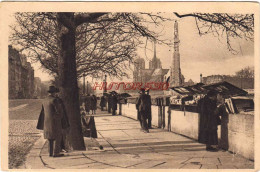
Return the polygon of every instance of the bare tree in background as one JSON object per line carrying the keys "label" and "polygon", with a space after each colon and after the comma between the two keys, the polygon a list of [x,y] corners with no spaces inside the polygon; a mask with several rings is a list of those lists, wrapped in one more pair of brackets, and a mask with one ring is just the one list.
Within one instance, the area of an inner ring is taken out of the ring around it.
{"label": "bare tree in background", "polygon": [[[131,62],[136,55],[135,53],[136,47],[142,43],[140,37],[145,37],[148,39],[156,39],[159,41],[164,41],[158,39],[158,35],[146,26],[152,23],[158,25],[166,19],[157,15],[141,13],[71,13],[73,12],[63,13],[58,13],[16,13],[15,17],[18,24],[13,26],[14,33],[11,37],[12,43],[20,46],[33,59],[40,62],[44,68],[52,74],[57,75],[61,96],[65,105],[71,126],[68,136],[68,144],[72,149],[77,150],[85,149],[81,128],[80,120],[79,101],[77,78],[84,74],[95,76],[103,72],[113,76],[125,76],[126,62]],[[142,17],[146,14],[146,18]]]}
{"label": "bare tree in background", "polygon": [[[136,49],[138,46],[143,44],[142,36],[151,39],[159,39],[159,35],[152,30],[148,29],[147,24],[161,25],[162,21],[169,20],[158,15],[154,15],[146,13],[109,13],[103,15],[99,20],[95,21],[82,23],[76,27],[75,35],[76,47],[76,56],[77,74],[78,78],[83,75],[97,77],[105,73],[111,76],[121,77],[127,75],[126,70],[129,66],[129,63],[133,62],[133,58],[137,56]],[[27,51],[31,59],[40,62],[46,71],[54,75],[58,75],[57,60],[58,53],[57,36],[57,13],[16,13],[15,17],[18,24],[12,26],[15,34],[11,35],[11,40],[14,45],[19,45],[23,48],[21,50]],[[76,16],[88,15],[86,13],[75,13]],[[166,42],[163,40],[158,40],[158,42]]]}
{"label": "bare tree in background", "polygon": [[205,35],[211,33],[216,36],[221,36],[226,38],[227,47],[229,51],[233,53],[237,53],[237,51],[233,48],[232,44],[232,40],[239,38],[247,40],[254,41],[254,15],[252,14],[239,14],[217,13],[198,13],[180,14],[175,12],[174,14],[178,17],[181,18],[187,17],[191,17],[195,18],[196,24],[199,34],[200,35]]}
{"label": "bare tree in background", "polygon": [[250,66],[247,67],[242,69],[236,72],[236,76],[240,77],[241,78],[254,78],[254,68],[252,67],[248,67]]}

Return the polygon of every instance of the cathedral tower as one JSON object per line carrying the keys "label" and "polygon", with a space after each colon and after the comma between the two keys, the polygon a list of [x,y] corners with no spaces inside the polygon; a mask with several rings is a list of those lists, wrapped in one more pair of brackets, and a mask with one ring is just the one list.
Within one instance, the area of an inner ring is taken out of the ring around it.
{"label": "cathedral tower", "polygon": [[178,32],[178,23],[179,22],[175,21],[174,26],[174,50],[172,62],[171,66],[170,83],[170,87],[179,86],[183,84],[181,72],[180,65],[180,61],[179,44],[180,42]]}
{"label": "cathedral tower", "polygon": [[162,67],[160,59],[157,58],[156,51],[156,41],[154,41],[154,55],[152,59],[149,63],[149,69],[155,70],[154,69],[162,68]]}

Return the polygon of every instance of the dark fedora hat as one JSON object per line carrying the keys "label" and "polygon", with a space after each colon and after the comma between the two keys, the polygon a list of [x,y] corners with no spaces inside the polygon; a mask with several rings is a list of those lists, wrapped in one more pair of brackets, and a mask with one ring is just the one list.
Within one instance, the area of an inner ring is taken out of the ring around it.
{"label": "dark fedora hat", "polygon": [[59,92],[59,89],[54,86],[49,86],[49,88],[48,92],[50,93]]}

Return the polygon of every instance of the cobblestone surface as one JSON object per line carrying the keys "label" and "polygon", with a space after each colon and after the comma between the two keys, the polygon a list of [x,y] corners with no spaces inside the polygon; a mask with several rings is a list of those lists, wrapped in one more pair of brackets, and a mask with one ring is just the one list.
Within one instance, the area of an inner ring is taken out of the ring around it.
{"label": "cobblestone surface", "polygon": [[[39,115],[41,110],[42,100],[40,99],[26,99],[28,100],[23,99],[21,100],[10,100],[9,103],[9,120],[38,120]],[[18,108],[22,106],[24,107],[22,108]],[[13,110],[14,109],[16,110]]]}
{"label": "cobblestone surface", "polygon": [[40,134],[40,131],[36,129],[37,120],[10,120],[9,123],[9,157],[8,155],[9,163],[9,169],[18,168],[22,166],[26,159],[26,156],[31,149],[33,145],[40,137],[39,132]]}

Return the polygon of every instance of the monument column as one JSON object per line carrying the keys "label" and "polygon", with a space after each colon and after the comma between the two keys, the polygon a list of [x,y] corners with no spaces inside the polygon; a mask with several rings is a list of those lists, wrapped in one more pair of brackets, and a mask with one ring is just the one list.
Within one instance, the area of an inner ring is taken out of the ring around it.
{"label": "monument column", "polygon": [[182,84],[181,78],[180,61],[179,44],[180,42],[178,32],[178,23],[179,22],[175,21],[174,26],[174,49],[172,62],[171,67],[171,74],[170,79],[171,77],[170,83],[170,87],[179,86]]}

